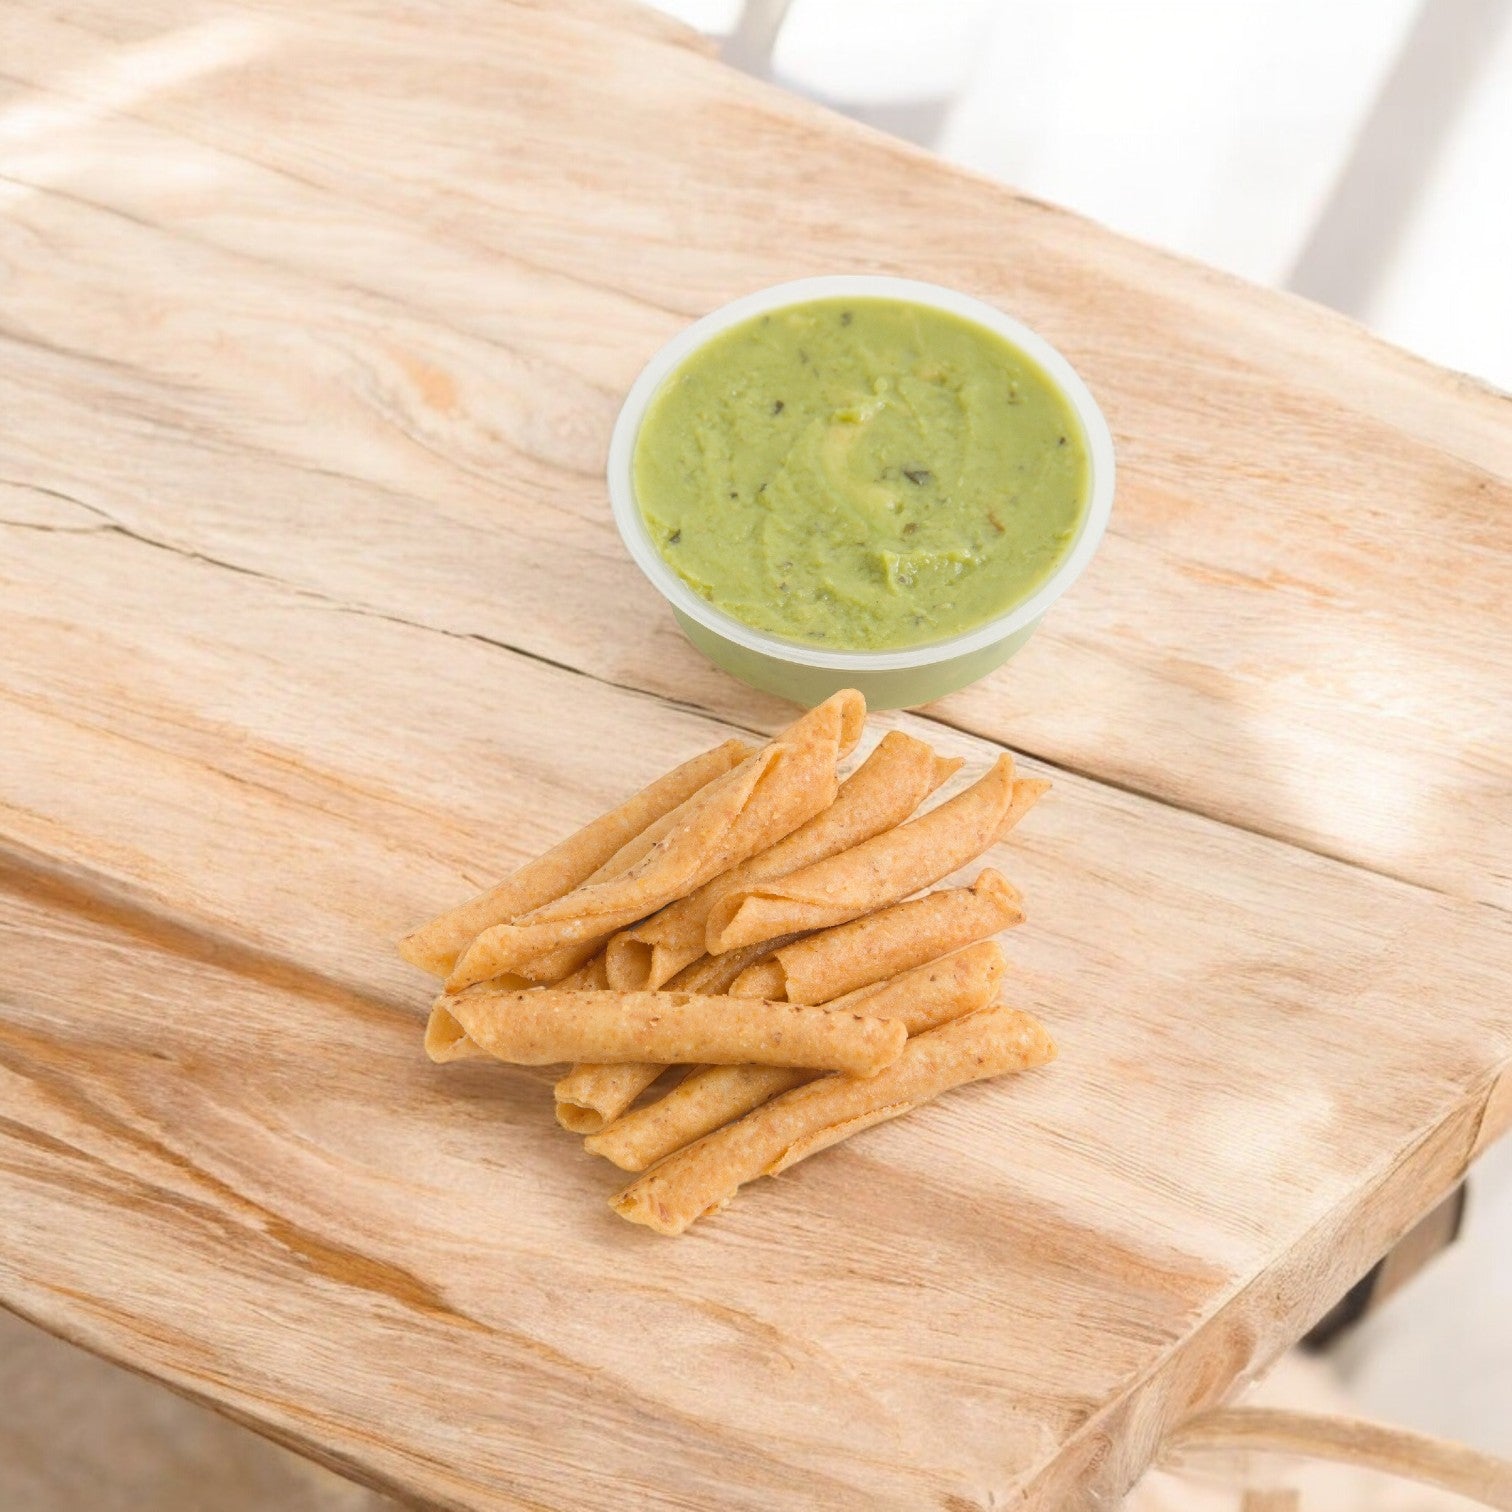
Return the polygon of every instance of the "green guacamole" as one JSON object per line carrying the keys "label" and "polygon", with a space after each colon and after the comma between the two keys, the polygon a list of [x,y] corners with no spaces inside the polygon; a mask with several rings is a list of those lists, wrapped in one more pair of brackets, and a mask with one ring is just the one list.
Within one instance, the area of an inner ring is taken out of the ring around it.
{"label": "green guacamole", "polygon": [[1046,580],[1070,547],[1085,510],[1089,471],[1079,425],[1068,403],[1029,357],[982,326],[931,307],[881,298],[814,301],[762,315],[720,334],[684,362],[655,394],[639,432],[634,457],[634,489],[652,539],[667,562],[697,593],[745,624],[790,640],[841,650],[893,649],[937,641],[976,627],[1022,601]]}

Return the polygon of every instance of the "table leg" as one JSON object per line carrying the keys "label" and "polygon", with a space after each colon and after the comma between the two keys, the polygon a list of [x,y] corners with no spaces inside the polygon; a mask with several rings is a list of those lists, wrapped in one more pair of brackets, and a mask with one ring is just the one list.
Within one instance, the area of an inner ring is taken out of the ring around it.
{"label": "table leg", "polygon": [[1462,1226],[1466,1205],[1466,1187],[1463,1183],[1415,1225],[1303,1338],[1304,1348],[1322,1350],[1366,1314],[1379,1308],[1457,1237]]}

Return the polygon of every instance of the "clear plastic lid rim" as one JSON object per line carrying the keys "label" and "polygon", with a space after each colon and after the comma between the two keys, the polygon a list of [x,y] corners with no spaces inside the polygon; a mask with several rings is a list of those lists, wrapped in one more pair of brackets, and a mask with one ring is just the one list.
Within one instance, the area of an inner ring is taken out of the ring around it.
{"label": "clear plastic lid rim", "polygon": [[[837,671],[881,671],[920,667],[968,654],[1002,640],[1041,617],[1085,569],[1106,531],[1114,490],[1113,440],[1102,412],[1074,368],[1048,341],[987,303],[954,290],[918,280],[873,275],[836,275],[801,279],[765,288],[730,302],[686,327],[656,353],[630,388],[613,428],[606,469],[610,502],[618,531],[637,566],[672,606],[713,633],[750,650],[801,665]],[[1080,426],[1089,467],[1088,504],[1076,539],[1056,570],[1034,594],[996,618],[950,639],[892,651],[826,651],[765,634],[723,612],[693,591],[662,558],[647,532],[634,491],[632,467],[635,442],[647,408],[664,380],[696,349],[720,332],[754,316],[799,303],[846,296],[898,299],[946,310],[999,334],[1036,362],[1069,402]]]}

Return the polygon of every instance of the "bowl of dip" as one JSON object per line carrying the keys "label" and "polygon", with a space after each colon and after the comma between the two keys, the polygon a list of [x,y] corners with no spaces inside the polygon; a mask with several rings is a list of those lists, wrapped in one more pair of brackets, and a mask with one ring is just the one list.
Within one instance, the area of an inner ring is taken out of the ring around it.
{"label": "bowl of dip", "polygon": [[610,440],[607,486],[616,523],[631,557],[666,599],[687,638],[714,662],[751,685],[811,706],[843,686],[860,689],[873,709],[919,705],[972,683],[1011,657],[1089,562],[1107,526],[1115,484],[1112,438],[1097,404],[1068,361],[1045,340],[990,305],[943,286],[882,276],[831,276],[788,282],[740,298],[690,325],[656,354],[628,392]]}

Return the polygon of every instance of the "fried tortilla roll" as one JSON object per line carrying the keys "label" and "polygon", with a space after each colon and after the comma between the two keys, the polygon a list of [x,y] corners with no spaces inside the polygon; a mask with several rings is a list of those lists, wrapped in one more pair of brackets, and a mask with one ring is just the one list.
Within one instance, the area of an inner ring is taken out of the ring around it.
{"label": "fried tortilla roll", "polygon": [[[814,1073],[777,1067],[749,1065],[698,1067],[655,1102],[629,1113],[584,1140],[585,1148],[630,1171],[639,1171],[767,1102],[771,1098],[811,1079]],[[996,997],[1006,966],[1001,948],[988,939],[886,981],[858,990],[825,1009],[864,1012],[867,1016],[898,1019],[913,1036],[984,1006]]]}
{"label": "fried tortilla roll", "polygon": [[453,1061],[492,1057],[470,1039],[462,1025],[450,1012],[439,998],[432,1006],[425,1032],[424,1046],[427,1057],[435,1063],[448,1063]]}
{"label": "fried tortilla roll", "polygon": [[[719,956],[703,956],[681,971],[666,984],[666,990],[694,992],[706,995],[728,995],[732,984],[746,969],[767,957],[773,951],[805,937],[800,932],[727,952]],[[740,996],[760,996],[755,993],[744,993]]]}
{"label": "fried tortilla roll", "polygon": [[678,993],[571,992],[548,988],[516,993],[487,991],[451,995],[439,1004],[455,1017],[471,1040],[498,1059],[516,1064],[543,1065],[569,1061],[743,1064],[749,1062],[840,1071],[865,1079],[897,1059],[907,1034],[900,1022],[808,1006]]}
{"label": "fried tortilla roll", "polygon": [[[618,1119],[666,1067],[657,1063],[634,1062],[617,1064],[580,1063],[556,1083],[554,1091],[558,1123],[571,1132],[589,1134]],[[792,936],[712,957],[705,956],[680,972],[666,986],[666,990],[723,996],[743,970],[761,958],[770,949],[801,937]],[[606,978],[583,985],[602,988],[608,985]],[[444,1009],[433,1010],[432,1021]],[[597,956],[594,963],[602,963],[603,956]]]}
{"label": "fried tortilla roll", "polygon": [[507,923],[486,928],[469,945],[446,980],[447,991],[455,991],[506,971],[542,981],[563,973],[560,961],[551,959],[561,948],[603,938],[645,917],[775,843],[830,805],[837,792],[836,763],[858,740],[866,709],[860,694],[845,689],[806,714],[756,754],[700,791],[673,827],[624,872],[582,886]]}
{"label": "fried tortilla roll", "polygon": [[[906,970],[1022,920],[1017,893],[994,871],[985,871],[971,889],[956,889],[930,896],[941,901],[925,909],[910,903],[876,917],[886,925],[888,914],[908,911],[893,927],[866,930],[858,949],[844,932],[861,930],[867,919],[814,937],[816,941],[839,935],[834,948],[799,961],[800,981],[834,980],[837,996]],[[649,1062],[617,1065],[578,1064],[556,1084],[557,1118],[572,1133],[592,1134],[618,1119],[667,1067]],[[718,956],[703,956],[666,983],[667,990],[781,1000],[786,990],[787,973],[772,954],[808,936],[798,933],[738,948]],[[770,1096],[794,1083],[784,1083],[765,1094]],[[585,984],[604,987],[603,980]]]}
{"label": "fried tortilla roll", "polygon": [[654,990],[705,953],[706,922],[711,908],[723,897],[740,887],[779,877],[846,850],[901,823],[962,764],[958,759],[938,757],[927,744],[898,731],[888,733],[864,763],[842,784],[834,803],[781,841],[612,939],[608,946],[609,983],[618,990]]}
{"label": "fried tortilla roll", "polygon": [[596,951],[621,924],[636,921],[654,900],[676,896],[696,884],[695,872],[751,803],[759,803],[773,768],[784,765],[776,746],[769,746],[700,791],[642,835],[634,838],[582,885],[561,898],[480,933],[461,956],[445,984],[449,992],[505,972],[542,982],[555,981]]}
{"label": "fried tortilla roll", "polygon": [[[626,873],[690,815],[701,802],[702,794],[694,794],[678,809],[668,814],[625,845],[586,881],[589,886]],[[528,979],[545,984],[555,983],[596,951],[605,935],[593,935],[583,940],[562,944],[530,962],[523,968]],[[837,760],[853,746],[864,723],[864,703],[850,701],[861,699],[859,694],[842,693],[834,696],[830,703],[840,700],[841,737]],[[674,966],[674,970],[661,980],[641,983],[622,976],[618,983],[611,978],[610,985],[629,990],[650,990],[662,986],[669,977],[703,955],[701,924],[698,933],[699,950]],[[679,899],[660,912],[664,914],[687,899]],[[829,793],[832,798],[836,796],[831,771]],[[786,838],[791,839],[807,828],[806,824]],[[826,808],[810,824],[827,817]]]}
{"label": "fried tortilla roll", "polygon": [[[684,823],[700,800],[701,793],[695,793],[680,806],[664,816],[628,842],[590,876],[585,885],[592,885],[623,874],[636,864],[667,835]],[[601,956],[605,936],[593,936],[586,939],[560,945],[529,963],[529,976],[517,976],[513,973],[504,973],[488,981],[503,983],[512,980],[522,986],[532,984],[551,985],[557,983],[591,957]],[[609,986],[607,978],[598,986]]]}
{"label": "fried tortilla roll", "polygon": [[1021,896],[997,871],[986,868],[969,888],[942,889],[840,926],[785,943],[775,942],[769,954],[736,977],[729,989],[732,995],[824,1004],[844,994],[929,961],[1022,922]]}
{"label": "fried tortilla roll", "polygon": [[620,1117],[667,1067],[657,1062],[579,1063],[554,1086],[557,1120],[568,1132],[593,1134]]}
{"label": "fried tortilla roll", "polygon": [[971,787],[926,814],[837,855],[771,882],[743,885],[720,899],[709,913],[706,942],[711,954],[796,929],[816,930],[834,926],[896,902],[933,883],[983,853],[1019,820],[1049,784],[1014,780],[1012,758],[1005,754]]}
{"label": "fried tortilla roll", "polygon": [[856,990],[823,1005],[827,1012],[845,1011],[902,1022],[911,1037],[991,1003],[997,996],[1008,966],[1001,947],[995,939],[981,940],[937,959],[880,982]]}
{"label": "fried tortilla roll", "polygon": [[[452,1000],[444,995],[434,1003],[429,1017],[424,1041],[426,1053],[432,1061],[439,1063],[465,1059],[492,1059],[488,1052],[474,1043],[446,1005]],[[555,985],[559,991],[593,991],[608,988],[603,950]],[[507,974],[466,990],[470,992],[526,990],[531,984]]]}
{"label": "fried tortilla roll", "polygon": [[589,878],[629,842],[684,803],[691,796],[747,759],[752,751],[743,741],[731,740],[675,768],[617,808],[595,820],[488,891],[430,921],[400,941],[398,951],[410,963],[437,976],[446,977],[461,952],[484,929],[502,923],[565,894]]}
{"label": "fried tortilla roll", "polygon": [[679,1234],[694,1221],[725,1206],[744,1183],[762,1175],[775,1175],[801,1160],[868,1127],[901,1114],[957,1085],[1043,1064],[1054,1058],[1055,1048],[1043,1026],[1031,1016],[1005,1006],[980,1009],[913,1038],[895,1064],[869,1080],[829,1075],[787,1092],[742,1118],[672,1155],[609,1200],[619,1215],[665,1234]]}

